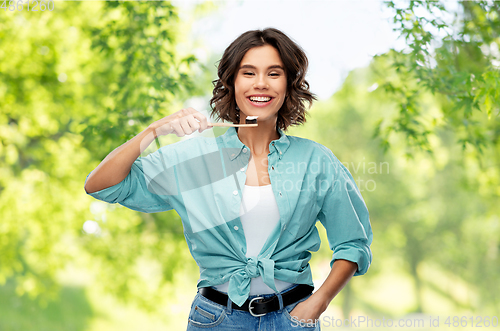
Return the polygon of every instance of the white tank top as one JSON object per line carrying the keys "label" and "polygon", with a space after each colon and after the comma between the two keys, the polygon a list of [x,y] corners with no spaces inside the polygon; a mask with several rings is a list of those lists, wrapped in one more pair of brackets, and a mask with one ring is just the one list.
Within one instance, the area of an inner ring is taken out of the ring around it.
{"label": "white tank top", "polygon": [[[247,250],[246,257],[257,256],[264,245],[271,232],[278,224],[280,216],[276,200],[272,188],[271,184],[262,186],[253,186],[245,185],[240,211],[240,216],[247,245]],[[263,282],[262,275],[251,279],[250,290],[250,295],[269,294],[276,293],[272,289]],[[275,279],[276,288],[280,292],[293,284]],[[227,293],[229,281],[226,283],[214,286],[217,290]]]}

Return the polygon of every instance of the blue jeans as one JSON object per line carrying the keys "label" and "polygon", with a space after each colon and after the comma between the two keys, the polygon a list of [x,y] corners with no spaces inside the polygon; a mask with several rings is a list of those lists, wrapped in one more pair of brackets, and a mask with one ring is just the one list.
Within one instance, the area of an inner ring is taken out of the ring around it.
{"label": "blue jeans", "polygon": [[[249,312],[240,310],[233,309],[231,300],[228,299],[227,306],[221,305],[203,297],[198,291],[192,304],[188,319],[187,331],[207,329],[232,331],[236,330],[281,331],[320,330],[320,322],[319,320],[312,324],[306,324],[300,322],[289,314],[297,304],[307,299],[311,294],[287,306],[283,306],[281,294],[278,294],[280,305],[279,311],[270,312],[263,316],[257,317],[252,316]],[[299,284],[294,284],[280,293],[285,293]],[[259,295],[265,298],[273,296],[274,294]],[[258,296],[249,296],[250,300]]]}

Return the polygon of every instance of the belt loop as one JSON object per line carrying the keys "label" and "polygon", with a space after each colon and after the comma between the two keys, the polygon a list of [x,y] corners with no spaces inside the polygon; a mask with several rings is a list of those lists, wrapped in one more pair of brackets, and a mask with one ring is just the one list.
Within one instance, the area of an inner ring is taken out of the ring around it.
{"label": "belt loop", "polygon": [[276,294],[278,298],[279,302],[279,311],[281,314],[282,309],[284,308],[283,304],[283,300],[280,292],[279,290]]}
{"label": "belt loop", "polygon": [[229,316],[232,312],[232,301],[229,297],[228,295],[227,306],[227,314],[229,314]]}

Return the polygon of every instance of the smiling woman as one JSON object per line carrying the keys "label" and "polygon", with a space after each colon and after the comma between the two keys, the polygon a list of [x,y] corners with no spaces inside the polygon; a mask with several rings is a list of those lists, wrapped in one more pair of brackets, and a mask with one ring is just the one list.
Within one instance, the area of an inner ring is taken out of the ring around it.
{"label": "smiling woman", "polygon": [[[243,210],[239,218],[244,231],[246,264],[242,277],[222,275],[223,281],[217,280],[209,281],[201,280],[198,284],[199,289],[190,313],[188,330],[211,326],[219,330],[234,329],[238,327],[250,330],[296,330],[298,326],[319,330],[321,326],[317,320],[328,304],[354,274],[359,275],[365,272],[371,260],[370,244],[372,240],[371,228],[366,207],[352,178],[346,169],[338,164],[333,166],[338,170],[342,169],[344,180],[337,195],[346,189],[357,194],[351,198],[344,197],[336,201],[322,200],[337,211],[329,213],[322,209],[312,218],[319,219],[326,224],[329,239],[335,252],[332,262],[332,271],[322,287],[312,295],[311,282],[299,277],[288,277],[277,271],[271,279],[265,261],[270,258],[276,267],[281,256],[272,252],[279,251],[276,241],[281,240],[286,242],[284,230],[288,223],[291,236],[297,243],[314,233],[314,222],[307,221],[308,217],[298,218],[299,225],[288,219],[287,208],[282,205],[282,195],[279,182],[284,180],[276,173],[277,168],[276,159],[281,162],[284,153],[292,159],[291,163],[306,161],[310,166],[317,155],[301,158],[298,152],[288,146],[298,147],[301,143],[282,133],[291,125],[300,125],[306,122],[306,104],[311,105],[316,98],[309,90],[309,85],[305,79],[308,61],[304,51],[286,35],[277,29],[269,28],[264,30],[252,30],[241,35],[225,51],[218,67],[218,79],[213,82],[212,116],[242,124],[247,115],[259,116],[259,126],[254,128],[243,127],[229,130],[230,136],[236,135],[243,145],[249,147],[250,153],[241,203]],[[296,192],[289,192],[288,199],[296,213],[300,206],[300,200],[304,199],[304,206],[312,207],[322,193],[305,190],[296,201],[293,197]],[[335,221],[340,226],[348,228],[347,232],[335,240],[332,225]],[[345,218],[334,220],[333,213],[341,212],[347,200],[352,208],[347,208]],[[313,246],[307,245],[299,255],[309,255],[308,250],[316,250]],[[353,235],[360,224],[364,234],[359,237]],[[293,249],[285,244],[283,253],[286,257]],[[302,276],[311,274],[307,266],[300,272]],[[295,173],[304,180],[312,168],[308,168],[303,177]],[[280,154],[277,159],[273,157],[275,147]],[[207,317],[206,311],[210,311],[211,320],[202,320]],[[320,144],[315,144],[304,148],[315,148]],[[254,264],[255,270],[246,269]],[[276,229],[283,231],[277,236]],[[279,314],[266,314],[275,311]]]}
{"label": "smiling woman", "polygon": [[[227,132],[213,140],[200,136],[163,147],[145,157],[137,157],[157,136],[175,133],[180,136],[207,129],[209,125],[205,116],[192,108],[184,109],[152,124],[138,135],[109,154],[89,176],[85,187],[88,193],[100,200],[120,204],[141,212],[160,212],[175,209],[181,217],[188,247],[200,270],[196,294],[189,313],[188,330],[212,329],[217,330],[275,330],[320,329],[319,317],[352,276],[365,274],[371,262],[372,232],[367,208],[351,174],[327,147],[308,139],[286,135],[283,130],[305,122],[306,106],[315,99],[305,78],[308,62],[302,49],[277,28],[249,31],[240,36],[226,49],[220,62],[211,102],[213,113],[224,120],[243,124],[247,116],[258,116],[258,127],[230,127]],[[318,251],[321,241],[315,224],[318,219],[325,227],[330,247],[333,251],[330,274],[321,287],[314,292],[310,265],[311,251]]]}

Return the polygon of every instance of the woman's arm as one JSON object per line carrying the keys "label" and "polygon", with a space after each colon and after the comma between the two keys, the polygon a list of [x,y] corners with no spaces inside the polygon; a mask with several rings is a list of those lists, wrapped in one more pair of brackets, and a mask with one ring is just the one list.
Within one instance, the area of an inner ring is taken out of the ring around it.
{"label": "woman's arm", "polygon": [[87,179],[84,188],[87,193],[92,193],[117,184],[123,180],[129,173],[133,163],[155,138],[153,126],[150,126],[127,142],[117,148],[107,155],[95,169],[91,173]]}
{"label": "woman's arm", "polygon": [[186,108],[153,123],[146,129],[124,144],[109,153],[91,173],[88,177],[84,186],[86,192],[91,193],[99,191],[117,184],[127,177],[134,162],[149,145],[158,136],[174,133],[179,137],[190,134],[197,130],[201,133],[208,127],[208,123],[207,119],[204,115],[192,108]]}

